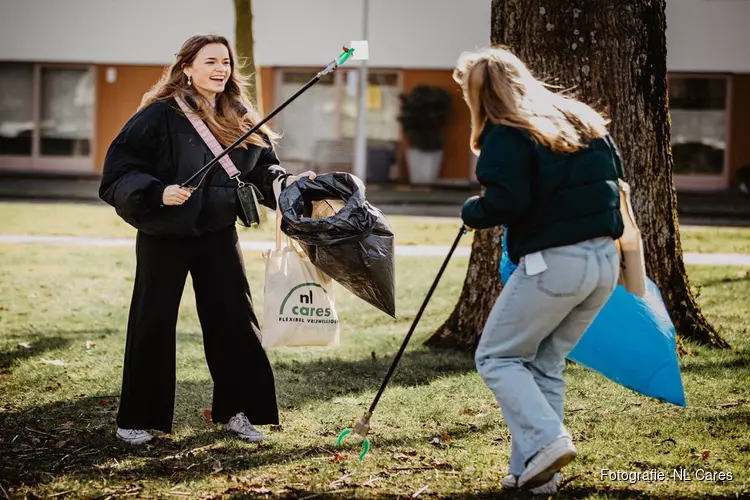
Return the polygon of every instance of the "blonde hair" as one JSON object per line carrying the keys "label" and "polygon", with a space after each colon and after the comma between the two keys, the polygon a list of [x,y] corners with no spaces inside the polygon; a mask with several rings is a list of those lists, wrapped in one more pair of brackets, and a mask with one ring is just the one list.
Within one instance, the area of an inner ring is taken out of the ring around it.
{"label": "blonde hair", "polygon": [[[248,84],[247,77],[243,76],[236,64],[237,59],[231,46],[226,38],[218,35],[197,35],[186,40],[176,55],[175,60],[164,72],[160,80],[143,97],[140,109],[156,101],[163,101],[179,96],[195,109],[197,115],[203,120],[219,142],[225,147],[233,143],[248,130],[260,121],[260,117],[252,105],[247,90]],[[183,72],[183,67],[193,63],[199,51],[205,46],[213,43],[223,44],[228,50],[231,68],[231,73],[224,90],[217,95],[215,109],[208,100],[195,90],[194,86],[188,85],[187,78]],[[259,130],[265,137],[257,133],[252,134],[239,146],[246,147],[251,144],[263,147],[270,146],[279,136],[264,124]]]}
{"label": "blonde hair", "polygon": [[454,80],[460,85],[471,114],[472,129],[471,140],[472,150],[478,155],[480,147],[479,139],[487,121],[526,130],[537,142],[546,146],[555,152],[572,153],[584,148],[591,140],[606,136],[609,121],[589,106],[579,101],[549,90],[547,85],[535,78],[523,62],[504,47],[494,46],[477,51],[465,52],[460,56],[453,74]]}

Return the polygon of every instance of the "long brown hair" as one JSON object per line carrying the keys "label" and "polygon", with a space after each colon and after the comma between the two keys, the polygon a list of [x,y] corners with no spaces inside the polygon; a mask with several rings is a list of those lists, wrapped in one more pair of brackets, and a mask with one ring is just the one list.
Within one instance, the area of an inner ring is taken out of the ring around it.
{"label": "long brown hair", "polygon": [[471,146],[475,153],[479,152],[479,139],[488,119],[495,124],[502,124],[528,131],[536,141],[556,152],[573,153],[585,147],[591,140],[606,136],[609,121],[591,107],[577,100],[549,90],[547,85],[535,78],[523,62],[504,47],[495,46],[476,51],[463,53],[459,59],[453,74],[454,79],[461,87],[471,114],[472,127]]}
{"label": "long brown hair", "polygon": [[[196,113],[203,120],[219,142],[226,147],[235,141],[248,130],[260,121],[260,117],[252,105],[247,92],[248,81],[237,65],[234,51],[225,37],[216,35],[196,35],[185,41],[177,54],[175,60],[164,72],[159,82],[152,87],[143,97],[140,107],[144,107],[154,102],[167,100],[174,97],[180,97],[195,109]],[[217,95],[215,109],[208,100],[188,84],[187,78],[183,72],[183,68],[192,64],[200,50],[205,46],[214,43],[224,44],[229,53],[231,73],[224,90]],[[252,134],[240,145],[246,147],[251,144],[263,147],[271,145],[278,136],[264,124],[259,131],[263,133],[265,137],[257,133]]]}

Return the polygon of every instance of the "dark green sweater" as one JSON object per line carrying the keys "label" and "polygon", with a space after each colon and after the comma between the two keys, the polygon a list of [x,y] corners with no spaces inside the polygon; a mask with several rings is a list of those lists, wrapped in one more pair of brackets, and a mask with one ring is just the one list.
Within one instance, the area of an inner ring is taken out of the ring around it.
{"label": "dark green sweater", "polygon": [[480,153],[476,170],[477,179],[485,189],[483,195],[469,198],[462,207],[462,219],[467,226],[478,230],[503,225],[508,228],[508,253],[512,262],[517,264],[523,255],[549,248],[568,245],[603,236],[618,238],[622,235],[623,224],[619,209],[619,195],[618,178],[623,177],[622,168],[616,147],[609,137],[592,141],[587,148],[572,154],[555,153],[545,146],[537,144],[526,131],[502,125],[494,125],[488,122],[480,138]]}

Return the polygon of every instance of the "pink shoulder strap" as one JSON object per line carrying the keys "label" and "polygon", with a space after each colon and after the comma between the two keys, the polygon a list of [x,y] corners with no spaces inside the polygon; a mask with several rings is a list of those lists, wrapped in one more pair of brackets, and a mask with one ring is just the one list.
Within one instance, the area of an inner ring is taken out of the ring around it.
{"label": "pink shoulder strap", "polygon": [[[205,124],[185,102],[181,98],[176,96],[175,99],[178,104],[189,120],[216,158],[223,150],[223,149]],[[236,167],[228,155],[224,155],[219,161],[231,179],[239,176],[241,172]]]}

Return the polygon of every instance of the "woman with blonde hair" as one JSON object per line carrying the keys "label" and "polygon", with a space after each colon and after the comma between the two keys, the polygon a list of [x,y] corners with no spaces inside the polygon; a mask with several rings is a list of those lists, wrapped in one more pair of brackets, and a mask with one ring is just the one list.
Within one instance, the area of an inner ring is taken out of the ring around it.
{"label": "woman with blonde hair", "polygon": [[485,192],[467,200],[461,210],[465,226],[476,229],[506,226],[509,257],[518,266],[491,310],[475,355],[478,371],[496,398],[512,436],[510,470],[502,482],[504,488],[524,487],[541,494],[557,492],[560,470],[578,455],[563,421],[565,383],[563,373],[566,358],[613,292],[619,277],[619,258],[614,240],[622,236],[623,224],[619,209],[619,180],[623,175],[618,153],[607,131],[608,121],[586,104],[554,92],[536,78],[518,58],[505,48],[495,47],[462,54],[453,75],[471,112],[471,147],[478,156],[476,175]]}
{"label": "woman with blonde hair", "polygon": [[[253,306],[236,227],[238,210],[236,177],[258,188],[267,207],[275,209],[274,181],[286,185],[288,175],[279,165],[272,141],[277,138],[269,128],[261,127],[261,134],[252,134],[228,155],[236,171],[216,165],[188,189],[180,187],[215,156],[198,130],[207,129],[222,148],[231,144],[259,121],[246,92],[246,83],[235,63],[236,59],[225,36],[199,35],[186,40],[160,81],[144,97],[142,104],[111,144],[105,158],[99,194],[127,222],[138,229],[136,243],[136,272],[127,330],[121,399],[117,419],[117,437],[132,444],[142,444],[153,439],[150,429],[171,433],[175,391],[175,337],[179,306],[188,273],[191,274],[207,363],[214,384],[212,420],[252,443],[266,438],[254,425],[279,423],[273,370],[259,340],[260,332]],[[187,116],[199,117],[194,126]],[[314,172],[301,173],[314,179]]]}

